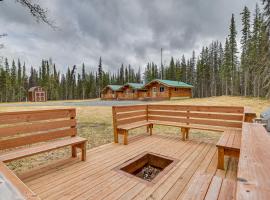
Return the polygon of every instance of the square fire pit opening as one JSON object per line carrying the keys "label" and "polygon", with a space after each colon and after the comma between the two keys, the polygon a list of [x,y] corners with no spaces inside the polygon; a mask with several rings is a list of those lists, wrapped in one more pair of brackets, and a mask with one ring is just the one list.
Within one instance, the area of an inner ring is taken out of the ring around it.
{"label": "square fire pit opening", "polygon": [[175,160],[161,155],[150,153],[145,153],[140,156],[138,156],[131,160],[124,166],[120,167],[120,170],[149,182],[152,182],[162,171],[164,174],[165,167],[167,171],[171,167]]}

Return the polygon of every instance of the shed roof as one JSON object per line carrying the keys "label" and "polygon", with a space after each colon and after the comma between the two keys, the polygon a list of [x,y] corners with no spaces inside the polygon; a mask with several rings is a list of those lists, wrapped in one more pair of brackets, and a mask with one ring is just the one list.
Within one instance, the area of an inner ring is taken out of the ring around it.
{"label": "shed roof", "polygon": [[153,83],[154,82],[158,82],[167,86],[172,87],[187,88],[193,88],[193,86],[184,82],[179,81],[165,80],[159,79],[155,79],[153,80],[144,86],[147,86]]}
{"label": "shed roof", "polygon": [[31,92],[35,90],[37,88],[41,88],[41,86],[36,86],[32,87],[27,91]]}

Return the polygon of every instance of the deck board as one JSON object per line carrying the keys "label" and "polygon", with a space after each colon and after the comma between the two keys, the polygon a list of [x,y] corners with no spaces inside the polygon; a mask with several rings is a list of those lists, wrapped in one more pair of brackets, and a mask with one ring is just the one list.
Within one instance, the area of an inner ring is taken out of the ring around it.
{"label": "deck board", "polygon": [[[109,144],[92,149],[87,152],[87,161],[81,162],[77,159],[69,159],[69,162],[64,161],[60,164],[53,164],[54,166],[46,166],[19,176],[27,186],[28,186],[43,199],[55,199],[59,200],[64,199],[130,199],[180,199],[185,191],[186,192],[196,173],[207,173],[236,180],[237,159],[225,159],[226,171],[216,170],[217,162],[217,151],[214,143],[206,143],[196,140],[183,141],[178,137],[161,136],[157,135],[150,136],[142,135],[142,136],[130,139],[129,145]],[[154,184],[147,184],[134,178],[118,172],[115,168],[124,162],[146,151],[164,155],[177,159],[178,161],[174,167],[170,170]]]}

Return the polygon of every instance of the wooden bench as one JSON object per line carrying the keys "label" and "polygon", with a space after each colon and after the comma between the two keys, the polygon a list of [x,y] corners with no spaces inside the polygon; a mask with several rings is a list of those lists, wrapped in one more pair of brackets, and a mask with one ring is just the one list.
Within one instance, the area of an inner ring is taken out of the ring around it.
{"label": "wooden bench", "polygon": [[5,151],[0,154],[0,161],[7,162],[18,159],[53,150],[63,147],[71,146],[72,152],[72,157],[77,157],[77,148],[80,148],[82,153],[82,160],[86,161],[86,144],[87,140],[78,136],[77,137],[76,118],[76,109],[56,109],[54,110],[26,111],[20,112],[12,112],[0,113],[0,150]]}
{"label": "wooden bench", "polygon": [[183,105],[156,105],[148,105],[148,121],[155,125],[175,126],[181,128],[182,138],[184,140],[188,139],[190,129],[197,129],[202,130],[223,132],[226,130],[234,129],[241,130],[244,117],[244,107],[220,106],[205,106]]}
{"label": "wooden bench", "polygon": [[145,126],[147,127],[147,132],[149,132],[151,136],[152,134],[152,123],[148,122],[147,117],[147,105],[137,105],[133,106],[113,106],[112,109],[113,120],[114,138],[114,142],[118,144],[118,135],[121,134],[124,136],[124,145],[128,145],[128,131],[137,128]]}
{"label": "wooden bench", "polygon": [[237,180],[236,200],[255,200],[259,199],[262,200],[266,200],[270,199],[270,175],[269,171],[270,167],[270,154],[269,150],[270,146],[270,135],[261,124],[251,123],[243,123],[243,127],[241,145],[241,149],[238,167]]}
{"label": "wooden bench", "polygon": [[216,168],[224,170],[224,157],[225,155],[235,157],[239,157],[241,144],[241,140],[242,130],[225,130],[221,137],[216,145],[218,149],[218,167]]}
{"label": "wooden bench", "polygon": [[236,181],[228,179],[224,179],[220,177],[211,175],[212,174],[197,174],[193,179],[187,190],[183,195],[182,199],[189,200],[187,199],[200,200],[215,200],[224,199],[231,200],[235,199],[236,193],[235,195],[236,187]]}
{"label": "wooden bench", "polygon": [[247,121],[252,122],[253,118],[255,118],[256,114],[252,112],[250,108],[245,107],[225,106],[207,106],[185,105],[148,105],[147,109],[148,113],[148,121],[155,125],[159,125],[172,126],[181,128],[182,139],[185,140],[189,138],[189,129],[195,129],[211,131],[223,132],[223,133],[217,145],[218,149],[218,158],[219,162],[217,167],[220,169],[224,169],[224,155],[239,157],[240,148],[241,142],[241,133],[242,125],[243,121]]}

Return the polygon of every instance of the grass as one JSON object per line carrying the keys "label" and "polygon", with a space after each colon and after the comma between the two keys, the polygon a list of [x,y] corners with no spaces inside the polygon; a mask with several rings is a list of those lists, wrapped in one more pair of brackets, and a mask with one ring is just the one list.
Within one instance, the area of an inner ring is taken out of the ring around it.
{"label": "grass", "polygon": [[[78,134],[83,137],[88,139],[87,147],[88,149],[108,143],[112,142],[113,140],[112,120],[111,107],[104,107],[100,106],[96,107],[90,106],[73,106],[77,109],[78,129]],[[218,97],[185,99],[159,102],[152,102],[155,104],[174,104],[197,105],[215,105],[238,106],[249,106],[258,114],[270,106],[270,100],[256,98],[234,97],[222,96]],[[22,159],[9,163],[9,167],[17,172],[21,172],[46,163],[50,161],[70,155],[70,149],[67,148],[62,149]],[[0,107],[0,112],[13,111],[46,109],[63,108],[68,108],[65,106],[58,106],[60,102],[56,102],[56,106],[42,106],[43,103],[39,103],[41,106],[31,106],[31,102],[27,107],[17,107],[10,103],[5,106]],[[193,139],[211,142],[216,142],[221,134],[217,133],[192,130],[190,135]],[[179,129],[171,127],[154,127],[154,134],[179,135]],[[130,135],[136,135],[145,132],[146,128],[140,128],[131,132]]]}

